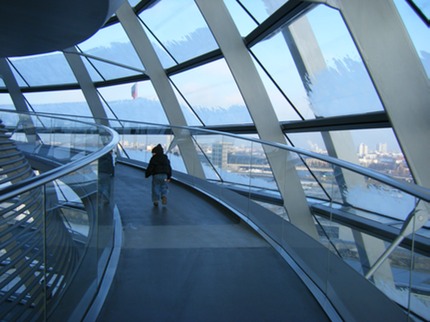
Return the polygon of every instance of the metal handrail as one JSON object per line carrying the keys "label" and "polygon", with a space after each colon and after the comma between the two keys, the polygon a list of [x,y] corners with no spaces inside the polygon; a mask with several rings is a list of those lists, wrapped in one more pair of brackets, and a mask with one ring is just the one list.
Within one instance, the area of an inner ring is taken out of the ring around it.
{"label": "metal handrail", "polygon": [[[15,196],[36,188],[63,176],[67,175],[91,163],[110,151],[116,146],[119,140],[118,133],[112,129],[103,125],[80,121],[73,120],[73,121],[88,125],[95,126],[100,129],[102,129],[111,135],[112,140],[100,149],[89,154],[83,157],[34,177],[23,180],[20,182],[0,189],[0,203],[5,201]],[[29,115],[34,116],[39,115],[39,113],[20,113],[8,110],[0,110],[0,112],[4,112]],[[70,118],[54,116],[52,115],[42,115],[51,117],[55,119],[71,121]]]}
{"label": "metal handrail", "polygon": [[[267,141],[259,139],[246,137],[236,134],[214,130],[207,129],[200,127],[179,126],[145,122],[140,122],[132,120],[121,120],[106,118],[97,120],[136,124],[136,127],[146,126],[171,129],[179,129],[191,132],[201,132],[216,135],[222,135],[243,140],[266,145],[313,158],[317,159],[354,172],[363,176],[371,178],[425,201],[430,202],[430,189],[416,184],[399,181],[389,176],[371,169],[363,167],[359,165],[327,155],[323,155],[318,153],[280,143]],[[94,118],[87,116],[78,116],[81,118],[94,120]],[[61,114],[63,116],[76,118],[76,115]],[[38,115],[54,115],[51,113],[35,113]],[[35,115],[33,112],[29,115]]]}
{"label": "metal handrail", "polygon": [[[127,129],[132,128],[145,129],[145,127],[156,129],[163,129],[168,131],[159,131],[164,134],[169,133],[173,129],[183,130],[184,135],[219,135],[261,144],[306,156],[326,162],[332,165],[346,169],[363,176],[374,179],[393,188],[397,189],[422,200],[428,202],[430,201],[430,189],[414,184],[399,181],[389,176],[347,161],[279,143],[266,141],[260,139],[244,137],[236,134],[197,127],[178,126],[128,120],[104,119],[106,121],[118,122],[131,124],[130,128],[122,125],[121,128]],[[15,184],[0,191],[1,194],[4,190],[6,195],[0,196],[0,202],[8,198],[39,186],[74,171],[79,168],[97,159],[112,149],[118,142],[118,133],[112,129],[101,125],[97,125],[111,134],[113,138],[109,144],[101,149],[79,160],[75,161],[34,178],[26,180],[19,184]],[[400,243],[405,237],[416,230],[416,214],[422,210],[421,205],[413,210],[404,221],[403,227],[400,230],[400,235],[392,243],[374,264],[364,277],[369,279],[373,274]],[[44,113],[27,113],[30,115],[49,116],[56,115],[56,118],[68,120],[68,118],[58,117],[58,114]],[[428,217],[423,217],[421,221],[428,220]],[[80,122],[86,124],[95,125],[94,123]],[[181,131],[175,131],[176,136]],[[86,119],[91,117],[80,117]]]}

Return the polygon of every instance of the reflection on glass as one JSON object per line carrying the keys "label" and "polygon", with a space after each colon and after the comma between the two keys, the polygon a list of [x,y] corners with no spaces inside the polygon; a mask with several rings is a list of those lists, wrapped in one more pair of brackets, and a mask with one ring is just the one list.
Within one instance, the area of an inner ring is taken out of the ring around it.
{"label": "reflection on glass", "polygon": [[[392,188],[373,179],[364,177],[348,170],[335,167],[334,172],[336,175],[336,180],[341,190],[344,205],[351,205],[359,209],[362,209],[396,219],[405,220],[415,206],[415,198],[399,190]],[[383,203],[379,202],[384,199]]]}
{"label": "reflection on glass", "polygon": [[204,65],[171,77],[172,80],[202,121],[207,125],[253,123],[246,108],[244,102],[235,82],[224,60],[218,60],[218,61]]}
{"label": "reflection on glass", "polygon": [[278,190],[273,177],[273,174],[265,156],[262,146],[248,141],[216,135],[196,135],[194,138],[207,157],[215,171],[219,176],[221,181],[234,184],[240,186],[250,186],[271,190]]}
{"label": "reflection on glass", "polygon": [[203,18],[194,1],[190,0],[183,0],[179,1],[173,0],[164,0],[157,2],[152,6],[142,12],[139,16],[147,27],[149,28],[171,54],[177,62],[182,62],[216,49],[217,45]]}
{"label": "reflection on glass", "polygon": [[[144,69],[141,62],[136,53],[129,39],[120,23],[116,23],[116,24],[100,29],[97,33],[87,40],[79,44],[78,48],[88,55],[100,58],[103,60],[98,60],[94,58],[84,58],[84,60],[88,59],[92,66],[97,69],[98,73],[106,80],[140,74],[140,70]],[[125,65],[123,67],[113,64],[114,63]],[[128,66],[137,70],[126,68]],[[92,73],[93,78],[96,74]]]}
{"label": "reflection on glass", "polygon": [[302,186],[307,197],[325,200],[331,200],[341,202],[340,191],[337,183],[336,183],[332,165],[317,159],[304,156],[302,156],[303,163],[297,163],[296,170],[300,179]]}
{"label": "reflection on glass", "polygon": [[[112,234],[105,234],[106,239],[102,239],[100,232],[112,229],[112,213],[104,212],[104,222],[98,222],[97,204],[99,200],[97,179],[99,174],[93,164],[88,164],[61,177],[53,173],[55,180],[1,202],[3,221],[0,225],[2,229],[0,255],[3,268],[1,301],[8,304],[6,309],[2,305],[1,320],[28,320],[29,315],[33,320],[42,320],[52,313],[54,309],[61,305],[60,301],[69,304],[61,307],[63,316],[72,316],[72,311],[82,303],[82,298],[91,299],[100,287],[97,265],[105,265],[100,271],[104,272],[106,261],[99,261],[98,249],[106,247],[106,253],[112,249]],[[10,185],[33,176],[32,166],[22,168],[22,164],[27,165],[26,156],[31,155],[44,160],[42,168],[36,167],[35,173],[49,170],[64,164],[68,164],[102,148],[104,144],[110,143],[110,134],[95,126],[87,123],[79,123],[71,119],[53,119],[48,117],[24,115],[3,112],[3,116],[8,113],[16,117],[2,117],[8,129],[13,129],[11,135],[17,155],[15,166],[26,176],[12,175]],[[77,283],[75,279],[80,276],[86,276]],[[78,273],[79,268],[84,268],[82,274]],[[97,227],[97,222],[104,226]]]}
{"label": "reflection on glass", "polygon": [[183,114],[185,118],[186,122],[188,126],[201,126],[203,125],[201,121],[196,114],[182,96],[180,92],[178,92],[175,87],[174,90]]}
{"label": "reflection on glass", "polygon": [[[422,255],[418,252],[412,249],[403,247],[397,247],[389,256],[388,258],[372,276],[370,280],[376,285],[390,298],[404,307],[411,307],[411,310],[426,320],[430,317],[428,290],[425,286],[427,280],[430,274],[430,257]],[[325,234],[321,234],[321,242],[337,254],[349,265],[362,275],[366,274],[379,256],[386,251],[390,244],[385,242],[380,239],[353,229],[337,222],[318,216],[318,219]],[[370,263],[369,267],[369,258],[372,258]]]}
{"label": "reflection on glass", "polygon": [[253,47],[253,51],[275,81],[300,112],[303,118],[307,119],[317,117],[322,117],[357,114],[382,110],[382,106],[362,61],[347,29],[338,11],[325,6],[320,5],[291,23],[280,28],[277,34],[272,34],[269,38]]}
{"label": "reflection on glass", "polygon": [[[251,48],[252,51],[256,56],[258,60],[287,97],[300,112],[300,118],[310,119],[315,117],[308,103],[308,98],[297,68],[283,35],[279,32],[260,42]],[[280,120],[288,120],[288,118],[284,117],[285,113],[282,109],[276,108],[275,111],[280,116]],[[266,78],[263,78],[267,89],[272,97],[272,93],[268,87]],[[275,108],[279,104],[274,104]]]}
{"label": "reflection on glass", "polygon": [[[185,165],[179,148],[176,144],[172,144],[174,137],[173,135],[164,135],[128,134],[123,134],[120,138],[120,143],[122,150],[120,156],[148,163],[152,155],[151,151],[157,144],[161,144],[165,152],[168,156],[173,170],[186,173]],[[137,127],[137,133],[139,130]]]}
{"label": "reflection on glass", "polygon": [[161,104],[150,81],[143,81],[134,83],[118,85],[114,86],[99,88],[99,92],[112,111],[121,120],[139,121],[152,123],[167,124],[167,119]]}
{"label": "reflection on glass", "polygon": [[163,67],[167,69],[168,68],[173,66],[177,64],[177,63],[171,55],[159,41],[159,40],[155,38],[153,34],[147,29],[146,25],[143,24],[141,20],[139,20],[145,32],[145,33],[149,39],[153,48],[159,59]]}
{"label": "reflection on glass", "polygon": [[15,58],[10,58],[11,63],[13,66],[12,70],[20,85],[25,86],[36,86],[51,85],[77,83],[76,79],[67,62],[63,54],[59,52],[55,52],[53,53]]}
{"label": "reflection on glass", "polygon": [[54,113],[59,113],[57,114],[65,113],[69,115],[86,116],[92,116],[87,102],[81,90],[68,90],[66,91],[53,91],[47,92],[25,93],[24,95],[28,102],[35,112]]}
{"label": "reflection on glass", "polygon": [[293,107],[286,96],[286,94],[281,92],[279,88],[275,86],[273,82],[263,70],[259,64],[255,63],[258,71],[268,94],[274,110],[276,114],[279,121],[286,121],[301,120],[301,117]]}
{"label": "reflection on glass", "polygon": [[[413,182],[409,168],[399,146],[392,129],[367,129],[369,130],[332,131],[323,136],[320,132],[294,133],[288,134],[288,137],[295,146],[321,154],[327,154],[372,169],[390,176],[402,181]],[[350,146],[346,150],[345,146]],[[331,147],[329,151],[327,147]],[[347,154],[345,150],[349,151]]]}

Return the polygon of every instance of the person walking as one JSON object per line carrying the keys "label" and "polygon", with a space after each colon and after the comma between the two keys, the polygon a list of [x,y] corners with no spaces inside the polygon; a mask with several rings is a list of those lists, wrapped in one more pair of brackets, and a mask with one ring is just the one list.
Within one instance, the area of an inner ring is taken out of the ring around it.
{"label": "person walking", "polygon": [[159,144],[152,149],[152,156],[149,163],[145,174],[146,178],[152,176],[152,201],[154,206],[157,207],[159,203],[160,198],[163,205],[167,204],[168,182],[170,182],[172,171],[169,158],[164,153],[163,147]]}

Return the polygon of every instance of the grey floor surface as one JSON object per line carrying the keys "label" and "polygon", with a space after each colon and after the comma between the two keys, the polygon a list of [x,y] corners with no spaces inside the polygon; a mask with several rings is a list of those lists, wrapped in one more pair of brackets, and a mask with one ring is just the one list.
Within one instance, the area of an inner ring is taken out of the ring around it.
{"label": "grey floor surface", "polygon": [[117,165],[115,180],[116,201],[120,212],[123,228],[123,244],[117,272],[98,321],[295,321],[328,321],[327,317],[318,304],[296,275],[280,256],[267,243],[244,224],[239,222],[223,208],[179,184],[171,182],[167,206],[152,207],[150,193],[151,179],[145,179],[143,171],[124,165]]}

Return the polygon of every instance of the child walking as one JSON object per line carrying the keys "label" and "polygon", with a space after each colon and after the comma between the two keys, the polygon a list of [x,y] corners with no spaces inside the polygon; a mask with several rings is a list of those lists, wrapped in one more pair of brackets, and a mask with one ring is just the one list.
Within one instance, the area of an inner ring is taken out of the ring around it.
{"label": "child walking", "polygon": [[163,147],[159,144],[152,149],[152,156],[145,174],[146,178],[152,176],[152,201],[154,206],[157,207],[159,203],[160,198],[163,205],[167,204],[167,199],[168,187],[167,183],[170,182],[172,171],[169,159],[164,153]]}

